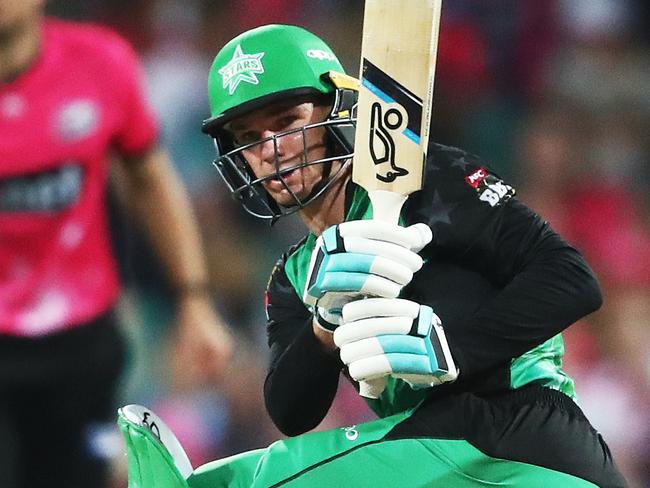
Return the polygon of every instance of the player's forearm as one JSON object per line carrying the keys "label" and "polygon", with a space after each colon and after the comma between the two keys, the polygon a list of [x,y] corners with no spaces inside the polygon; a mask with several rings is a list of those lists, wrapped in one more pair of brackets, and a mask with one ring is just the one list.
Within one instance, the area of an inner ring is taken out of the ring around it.
{"label": "player's forearm", "polygon": [[597,279],[581,255],[574,249],[566,244],[556,234],[550,234],[533,251],[534,256],[495,297],[478,310],[466,325],[464,333],[449,339],[453,349],[457,349],[462,374],[470,375],[521,355],[554,336],[576,321],[599,308],[603,300]]}
{"label": "player's forearm", "polygon": [[194,295],[205,290],[208,280],[198,227],[187,194],[164,151],[158,150],[150,153],[138,161],[130,161],[126,168],[127,183],[129,187],[129,198],[138,219],[145,227],[152,247],[161,260],[171,284],[181,295]]}
{"label": "player's forearm", "polygon": [[336,394],[340,371],[343,366],[337,354],[327,353],[315,337],[310,327],[306,325],[301,332],[287,348],[280,352],[276,346],[271,348],[272,357],[271,366],[264,385],[264,393],[267,411],[278,429],[288,436],[298,435],[316,427],[326,415]]}

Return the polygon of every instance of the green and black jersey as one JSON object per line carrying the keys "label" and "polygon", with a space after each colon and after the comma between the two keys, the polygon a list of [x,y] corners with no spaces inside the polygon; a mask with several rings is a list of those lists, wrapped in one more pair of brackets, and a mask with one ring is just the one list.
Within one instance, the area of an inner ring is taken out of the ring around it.
{"label": "green and black jersey", "polygon": [[[460,369],[459,381],[445,386],[416,391],[400,380],[392,380],[380,399],[368,401],[378,416],[390,415],[415,405],[425,397],[464,391],[486,393],[511,390],[535,383],[574,396],[573,381],[562,371],[561,362],[564,349],[560,332],[572,323],[600,306],[601,296],[597,280],[579,253],[554,232],[546,222],[515,198],[513,189],[490,170],[481,160],[458,149],[435,144],[429,150],[424,189],[410,196],[402,211],[401,222],[404,226],[423,221],[433,230],[433,241],[421,252],[426,264],[403,291],[401,297],[431,306],[442,320],[452,353]],[[336,355],[325,354],[312,333],[312,312],[301,300],[311,254],[317,237],[309,234],[280,259],[273,270],[267,291],[268,340],[271,350],[271,364],[265,384],[265,398],[268,410],[276,425],[286,434],[295,435],[314,428],[326,414],[334,397],[343,365]],[[350,182],[346,197],[346,221],[372,218],[372,208],[364,190]]]}

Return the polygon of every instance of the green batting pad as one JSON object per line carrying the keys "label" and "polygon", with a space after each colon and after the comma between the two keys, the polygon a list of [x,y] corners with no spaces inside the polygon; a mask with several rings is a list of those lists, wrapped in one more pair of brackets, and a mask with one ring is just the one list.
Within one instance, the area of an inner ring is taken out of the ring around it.
{"label": "green batting pad", "polygon": [[[191,488],[267,488],[278,483],[283,483],[297,475],[334,459],[347,459],[348,454],[362,446],[380,441],[395,425],[409,416],[412,412],[408,411],[401,414],[358,425],[321,432],[315,432],[275,442],[265,449],[256,450],[206,464],[196,469],[188,481]],[[313,486],[335,486],[327,483]]]}
{"label": "green batting pad", "polygon": [[253,481],[257,468],[259,460],[266,450],[265,448],[252,451],[246,452],[226,458],[210,462],[198,467],[188,479],[189,488],[249,488],[253,485]]}
{"label": "green batting pad", "polygon": [[180,473],[172,457],[168,451],[147,427],[138,425],[128,420],[121,413],[118,417],[118,424],[126,443],[128,463],[128,488],[189,488],[187,482]]}
{"label": "green batting pad", "polygon": [[294,488],[324,486],[366,488],[375,488],[379,486],[389,486],[414,488],[435,486],[461,488],[483,487],[534,488],[560,487],[565,488],[598,488],[594,484],[574,476],[533,465],[488,457],[464,440],[416,439],[404,439],[368,444],[341,457],[326,460],[305,470],[299,475],[277,484],[263,483],[254,486],[278,486]]}

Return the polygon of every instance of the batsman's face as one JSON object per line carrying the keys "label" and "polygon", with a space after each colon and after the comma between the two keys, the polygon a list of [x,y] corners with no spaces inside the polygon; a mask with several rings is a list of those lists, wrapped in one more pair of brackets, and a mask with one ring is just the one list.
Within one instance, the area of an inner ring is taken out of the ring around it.
{"label": "batsman's face", "polygon": [[324,127],[318,127],[301,130],[304,126],[324,121],[329,113],[330,108],[309,101],[300,103],[284,101],[276,103],[247,114],[233,121],[229,127],[237,146],[249,146],[242,150],[243,155],[257,178],[268,178],[262,182],[265,189],[281,206],[292,206],[296,198],[301,199],[307,198],[323,176],[323,164],[306,165],[305,163],[326,157],[326,133]]}

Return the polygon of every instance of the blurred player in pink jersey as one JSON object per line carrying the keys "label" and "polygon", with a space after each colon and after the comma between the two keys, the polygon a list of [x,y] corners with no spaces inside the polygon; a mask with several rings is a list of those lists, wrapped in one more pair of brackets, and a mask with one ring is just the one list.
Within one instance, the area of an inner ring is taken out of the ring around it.
{"label": "blurred player in pink jersey", "polygon": [[114,388],[123,363],[123,348],[113,311],[121,289],[108,229],[106,199],[110,158],[119,154],[134,207],[176,291],[180,354],[196,381],[209,381],[225,367],[231,353],[231,338],[211,304],[199,236],[186,194],[164,151],[157,144],[157,124],[144,97],[139,63],[131,47],[115,34],[103,28],[46,19],[43,12],[44,0],[0,0],[0,484],[3,488],[76,487],[104,487],[106,466],[103,461],[92,456],[86,443],[93,424],[112,420]]}

